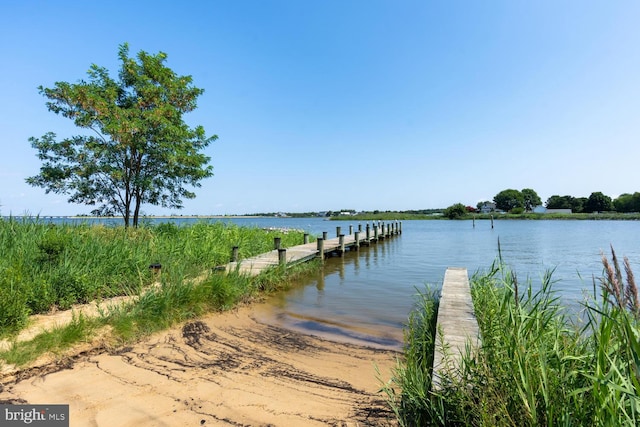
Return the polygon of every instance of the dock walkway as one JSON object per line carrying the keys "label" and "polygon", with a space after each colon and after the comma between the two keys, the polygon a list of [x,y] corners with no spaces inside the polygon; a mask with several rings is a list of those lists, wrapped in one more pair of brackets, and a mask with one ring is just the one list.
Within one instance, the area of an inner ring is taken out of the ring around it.
{"label": "dock walkway", "polygon": [[455,375],[455,371],[458,367],[461,356],[466,350],[466,345],[470,344],[473,348],[479,346],[479,328],[472,303],[467,268],[450,267],[446,270],[440,298],[437,321],[437,334],[434,352],[433,379],[433,388],[439,389],[441,378],[445,375]]}
{"label": "dock walkway", "polygon": [[362,246],[367,246],[380,240],[401,234],[402,230],[401,222],[397,221],[388,224],[382,223],[377,223],[371,226],[367,223],[365,232],[360,224],[355,232],[353,226],[349,226],[349,235],[341,234],[341,226],[336,227],[337,237],[328,239],[326,232],[314,242],[287,248],[278,248],[279,244],[275,243],[275,249],[269,252],[243,260],[233,261],[226,265],[226,272],[237,271],[242,274],[254,276],[270,268],[284,264],[289,266],[316,258],[322,259],[335,253],[341,255],[350,250],[357,250]]}

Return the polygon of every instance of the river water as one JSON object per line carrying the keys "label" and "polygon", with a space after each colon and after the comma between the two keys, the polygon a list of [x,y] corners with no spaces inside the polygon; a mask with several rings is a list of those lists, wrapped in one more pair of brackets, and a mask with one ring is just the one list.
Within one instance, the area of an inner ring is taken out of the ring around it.
{"label": "river water", "polygon": [[[601,252],[610,257],[610,246],[614,248],[620,260],[627,255],[634,270],[640,275],[640,221],[560,220],[496,220],[492,228],[489,220],[471,221],[427,220],[402,222],[402,234],[344,256],[328,258],[322,271],[286,292],[274,296],[260,313],[268,321],[289,328],[349,341],[360,341],[383,347],[400,348],[402,340],[402,329],[413,306],[416,293],[427,285],[441,286],[446,267],[466,267],[470,275],[477,271],[486,271],[497,257],[500,245],[503,260],[516,272],[521,285],[529,279],[535,287],[547,269],[554,269],[554,287],[567,305],[577,307],[586,292],[592,293],[593,279],[602,276]],[[346,235],[351,224],[357,230],[358,222],[326,221],[321,218],[234,218],[225,220],[239,225],[263,227],[292,228],[304,230],[316,237],[327,231],[330,237],[335,237],[338,225]],[[187,223],[193,220],[181,219],[176,223]]]}
{"label": "river water", "polygon": [[[602,276],[602,253],[610,257],[612,245],[620,261],[626,256],[635,270],[640,272],[640,222],[631,221],[563,220],[496,220],[492,229],[491,221],[463,221],[425,220],[402,222],[402,234],[359,251],[328,259],[322,272],[287,292],[277,295],[269,301],[268,318],[282,326],[351,341],[361,340],[384,347],[400,348],[402,340],[402,329],[413,306],[416,293],[427,285],[440,287],[447,267],[466,267],[470,275],[477,271],[487,271],[498,255],[499,246],[505,263],[517,273],[519,284],[524,285],[529,280],[534,288],[539,285],[546,270],[553,270],[554,288],[568,307],[578,308],[586,293],[593,294],[593,280]],[[299,228],[318,236],[326,230],[332,238],[336,236],[336,226],[341,226],[343,233],[348,231],[350,222],[284,218],[280,219],[245,219],[233,221],[252,225]]]}

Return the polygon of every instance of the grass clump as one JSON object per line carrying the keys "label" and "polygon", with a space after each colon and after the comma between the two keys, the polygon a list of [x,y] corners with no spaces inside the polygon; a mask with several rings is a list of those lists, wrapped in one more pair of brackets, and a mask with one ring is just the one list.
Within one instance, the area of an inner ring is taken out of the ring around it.
{"label": "grass clump", "polygon": [[[401,388],[400,398],[391,400],[402,426],[442,425],[481,426],[622,425],[637,426],[640,421],[640,314],[637,287],[628,260],[624,260],[625,278],[612,248],[611,262],[603,255],[604,276],[594,282],[594,295],[584,300],[579,318],[567,315],[553,289],[552,271],[543,276],[541,285],[534,288],[530,282],[523,286],[519,284],[516,274],[500,263],[494,264],[489,272],[475,275],[471,280],[473,301],[482,337],[481,348],[463,354],[456,371],[442,380],[440,390],[431,390],[431,382],[411,372],[412,356],[405,354],[404,369],[397,370],[395,381]],[[411,396],[420,396],[421,409],[406,410],[407,402],[419,401]],[[424,378],[430,372],[428,367],[424,367]]]}

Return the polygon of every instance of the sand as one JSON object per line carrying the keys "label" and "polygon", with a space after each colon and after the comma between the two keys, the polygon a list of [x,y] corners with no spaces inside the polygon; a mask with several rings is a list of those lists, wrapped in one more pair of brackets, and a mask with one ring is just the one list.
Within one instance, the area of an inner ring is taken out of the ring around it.
{"label": "sand", "polygon": [[32,368],[3,374],[0,378],[0,403],[70,404],[70,426],[378,426],[397,425],[379,390],[383,382],[389,379],[399,353],[392,350],[369,347],[352,343],[336,342],[269,324],[257,312],[255,305],[220,314],[213,314],[154,335],[136,345],[125,348],[102,347],[98,341],[76,351],[74,355],[47,360]]}

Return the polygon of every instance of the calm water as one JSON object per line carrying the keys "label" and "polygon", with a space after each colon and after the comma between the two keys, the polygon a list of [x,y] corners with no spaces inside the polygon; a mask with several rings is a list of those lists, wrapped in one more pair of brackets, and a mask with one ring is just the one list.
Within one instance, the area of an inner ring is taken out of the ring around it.
{"label": "calm water", "polygon": [[[424,289],[425,284],[441,285],[446,268],[450,266],[466,267],[470,274],[488,269],[498,254],[498,240],[505,261],[517,272],[520,284],[529,278],[535,286],[547,269],[554,269],[555,287],[569,306],[583,299],[583,292],[592,290],[592,276],[600,277],[602,272],[601,251],[609,255],[612,244],[620,260],[625,255],[640,276],[640,221],[521,221],[495,220],[493,230],[489,221],[476,221],[474,228],[471,221],[402,221],[403,234],[356,252],[328,259],[322,272],[291,290],[273,298],[262,315],[270,321],[288,327],[347,340],[362,340],[382,346],[399,347],[402,339],[402,328],[412,307],[417,289]],[[336,236],[336,225],[347,233],[350,223],[345,221],[325,221],[320,218],[236,218],[229,221],[240,225],[304,229],[316,237],[326,230],[331,238]],[[180,223],[190,220],[175,220]],[[357,229],[358,222],[352,224]]]}
{"label": "calm water", "polygon": [[[274,297],[270,302],[269,319],[284,326],[318,334],[349,340],[362,340],[382,346],[399,347],[402,340],[402,328],[412,307],[417,289],[424,289],[425,284],[441,285],[446,268],[450,266],[466,267],[470,273],[487,270],[498,255],[498,240],[504,261],[517,272],[520,284],[530,279],[534,286],[539,284],[545,271],[554,268],[555,287],[569,306],[575,306],[593,286],[593,276],[600,277],[602,272],[601,250],[610,256],[610,245],[614,247],[619,258],[627,256],[636,271],[640,271],[639,222],[623,221],[508,221],[495,221],[493,230],[489,221],[476,221],[474,228],[472,221],[403,221],[403,234],[344,257],[335,257],[327,260],[325,270],[309,281],[290,291]],[[348,231],[349,222],[313,221],[306,225],[300,220],[285,220],[281,223],[306,229],[315,235],[324,230],[333,238],[337,224]]]}

